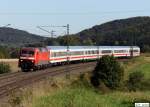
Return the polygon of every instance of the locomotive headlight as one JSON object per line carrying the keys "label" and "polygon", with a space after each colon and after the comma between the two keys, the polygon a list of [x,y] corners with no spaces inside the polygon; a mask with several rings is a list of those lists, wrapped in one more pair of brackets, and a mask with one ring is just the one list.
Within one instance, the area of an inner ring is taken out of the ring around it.
{"label": "locomotive headlight", "polygon": [[35,60],[30,61],[33,63],[34,61]]}
{"label": "locomotive headlight", "polygon": [[22,62],[24,60],[19,60]]}

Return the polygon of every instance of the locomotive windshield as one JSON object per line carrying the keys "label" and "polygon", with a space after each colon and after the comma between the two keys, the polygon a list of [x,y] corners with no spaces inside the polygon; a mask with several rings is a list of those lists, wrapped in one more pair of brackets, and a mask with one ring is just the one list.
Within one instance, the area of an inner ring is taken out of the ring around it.
{"label": "locomotive windshield", "polygon": [[34,56],[34,51],[32,50],[22,50],[21,52],[21,56],[31,56],[29,57]]}

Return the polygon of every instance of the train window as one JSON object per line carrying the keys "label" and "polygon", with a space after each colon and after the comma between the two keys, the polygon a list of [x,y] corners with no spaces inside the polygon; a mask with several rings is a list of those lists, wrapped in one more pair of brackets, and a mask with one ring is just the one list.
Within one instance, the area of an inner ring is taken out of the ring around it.
{"label": "train window", "polygon": [[47,51],[46,48],[41,48],[40,51],[42,52],[46,52]]}
{"label": "train window", "polygon": [[91,54],[94,52],[90,51],[90,55]]}
{"label": "train window", "polygon": [[21,52],[21,56],[26,56],[24,55],[29,56],[33,56],[34,55],[34,51],[30,50],[22,50]]}
{"label": "train window", "polygon": [[86,51],[86,54],[89,54],[89,51]]}
{"label": "train window", "polygon": [[83,55],[83,51],[81,51],[80,50],[79,55]]}
{"label": "train window", "polygon": [[135,49],[137,50],[133,49],[135,50],[130,50],[130,52],[139,52],[139,50]]}
{"label": "train window", "polygon": [[127,51],[125,50],[114,50],[114,53],[125,53]]}
{"label": "train window", "polygon": [[51,56],[53,57],[57,57],[56,56],[55,52],[52,52]]}
{"label": "train window", "polygon": [[133,50],[133,52],[139,52],[139,50]]}
{"label": "train window", "polygon": [[85,54],[98,54],[98,50],[92,50],[90,51],[86,51]]}
{"label": "train window", "polygon": [[56,52],[52,52],[52,57],[56,57],[57,55],[57,53]]}
{"label": "train window", "polygon": [[99,50],[98,51],[97,49],[96,54],[99,54]]}
{"label": "train window", "polygon": [[66,56],[67,54],[67,52],[59,52],[59,56]]}
{"label": "train window", "polygon": [[98,50],[94,50],[94,54],[98,54],[100,52]]}
{"label": "train window", "polygon": [[83,51],[72,51],[74,52],[70,52],[70,55],[83,55]]}
{"label": "train window", "polygon": [[85,54],[88,54],[87,50],[86,52],[85,50]]}
{"label": "train window", "polygon": [[56,51],[55,55],[56,57],[60,56],[58,51],[57,53]]}
{"label": "train window", "polygon": [[96,54],[96,50],[94,50],[93,49],[92,54]]}
{"label": "train window", "polygon": [[95,54],[95,51],[92,51],[92,54]]}
{"label": "train window", "polygon": [[79,50],[78,55],[83,55],[83,53],[84,52],[80,51]]}
{"label": "train window", "polygon": [[52,52],[52,56],[51,54],[52,57],[57,57],[66,56],[67,54],[67,52]]}
{"label": "train window", "polygon": [[29,51],[28,54],[33,55],[34,55],[34,51]]}
{"label": "train window", "polygon": [[52,52],[51,55],[51,57],[56,57],[55,52]]}
{"label": "train window", "polygon": [[102,50],[102,54],[105,54],[113,52],[110,50]]}
{"label": "train window", "polygon": [[21,54],[28,54],[28,51],[27,50],[23,50],[22,49]]}

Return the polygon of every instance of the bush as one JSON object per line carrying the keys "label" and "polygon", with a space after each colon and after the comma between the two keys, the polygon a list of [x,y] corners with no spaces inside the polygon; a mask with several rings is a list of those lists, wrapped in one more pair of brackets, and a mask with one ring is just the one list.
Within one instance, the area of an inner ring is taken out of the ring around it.
{"label": "bush", "polygon": [[104,83],[104,85],[107,85],[105,86],[111,89],[115,89],[120,86],[123,78],[124,71],[120,64],[117,62],[113,56],[102,56],[104,57],[100,58],[95,69],[92,74],[91,79],[91,83],[94,85],[92,86],[99,87],[101,83]]}
{"label": "bush", "polygon": [[9,65],[4,63],[0,63],[0,74],[6,73],[10,72],[10,66]]}
{"label": "bush", "polygon": [[76,87],[81,88],[81,87],[86,88],[91,88],[92,87],[89,79],[90,75],[87,73],[82,73],[76,78],[78,79],[73,80],[71,83],[71,87],[74,88]]}
{"label": "bush", "polygon": [[1,59],[6,58],[10,58],[9,51],[7,47],[0,46],[0,58],[3,58]]}
{"label": "bush", "polygon": [[142,80],[140,89],[144,91],[148,90],[149,92],[150,88],[150,79],[146,79]]}
{"label": "bush", "polygon": [[134,71],[136,72],[132,72],[129,76],[129,78],[127,82],[127,86],[130,92],[131,91],[138,91],[136,90],[142,88],[142,81],[144,78],[144,74],[143,73],[139,71]]}

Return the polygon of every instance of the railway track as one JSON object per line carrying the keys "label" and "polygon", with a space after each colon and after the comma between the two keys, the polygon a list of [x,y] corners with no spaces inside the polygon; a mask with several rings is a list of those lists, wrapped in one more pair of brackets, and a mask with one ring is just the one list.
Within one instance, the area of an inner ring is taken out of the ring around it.
{"label": "railway track", "polygon": [[11,91],[21,87],[23,87],[29,84],[31,84],[35,82],[39,81],[47,77],[50,77],[59,75],[63,75],[67,73],[70,73],[68,72],[69,70],[71,74],[72,73],[75,72],[79,72],[83,70],[84,72],[85,68],[90,68],[91,70],[95,67],[96,63],[94,62],[90,62],[88,63],[84,63],[76,64],[61,66],[53,67],[48,69],[37,71],[39,72],[22,72],[12,73],[5,75],[0,75],[0,98],[1,98],[8,95]]}

